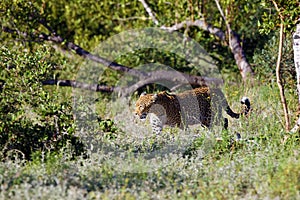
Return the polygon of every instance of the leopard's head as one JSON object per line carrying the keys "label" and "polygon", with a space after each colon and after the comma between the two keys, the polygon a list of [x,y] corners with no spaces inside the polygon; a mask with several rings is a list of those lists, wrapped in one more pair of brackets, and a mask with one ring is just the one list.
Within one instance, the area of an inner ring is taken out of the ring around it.
{"label": "leopard's head", "polygon": [[148,94],[142,93],[136,103],[135,112],[136,115],[141,119],[145,119],[151,108],[154,103],[156,102],[157,98],[157,94]]}

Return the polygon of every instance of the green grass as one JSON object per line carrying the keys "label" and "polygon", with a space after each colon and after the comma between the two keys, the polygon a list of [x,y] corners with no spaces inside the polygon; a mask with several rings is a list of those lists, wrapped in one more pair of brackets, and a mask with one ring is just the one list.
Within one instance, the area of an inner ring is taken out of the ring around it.
{"label": "green grass", "polygon": [[[100,135],[95,139],[106,143],[109,147],[122,149],[130,152],[126,157],[105,153],[105,149],[98,149],[85,158],[78,157],[74,160],[67,147],[58,154],[43,153],[37,154],[33,160],[29,161],[8,159],[0,164],[0,199],[7,199],[275,199],[300,199],[300,162],[299,133],[293,135],[285,132],[283,126],[283,115],[277,89],[275,86],[259,86],[243,91],[240,87],[237,93],[230,93],[227,88],[226,93],[233,108],[239,108],[238,99],[245,94],[251,99],[254,108],[249,119],[230,120],[228,132],[217,129],[210,131],[203,129],[199,129],[194,140],[184,149],[176,150],[169,154],[160,154],[149,160],[143,159],[144,153],[157,151],[163,149],[174,141],[179,142],[181,130],[166,129],[160,136],[146,135],[142,138],[136,139],[139,134],[147,132],[142,124],[138,124],[144,132],[139,132],[131,127],[124,128],[129,121],[122,124],[116,124],[120,129],[113,133],[115,137],[107,137],[108,133]],[[288,103],[293,113],[297,100],[293,94],[287,93]],[[242,141],[234,141],[236,131],[242,135]],[[123,117],[128,115],[128,120],[133,120],[126,112]],[[222,138],[220,142],[215,136]],[[197,130],[191,129],[192,134]],[[235,90],[239,87],[231,86]]]}

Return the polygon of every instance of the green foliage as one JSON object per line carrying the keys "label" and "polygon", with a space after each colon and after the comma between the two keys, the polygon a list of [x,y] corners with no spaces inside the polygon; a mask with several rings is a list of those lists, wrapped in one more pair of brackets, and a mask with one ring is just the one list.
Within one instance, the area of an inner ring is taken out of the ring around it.
{"label": "green foliage", "polygon": [[[271,36],[269,36],[270,38],[263,48],[258,49],[254,52],[253,61],[255,65],[254,69],[259,79],[263,82],[272,82],[276,81],[276,76],[275,71],[277,59],[278,49],[278,34]],[[294,66],[293,54],[292,37],[289,33],[284,40],[282,56],[281,63],[281,71],[283,83],[288,87],[294,87],[296,79],[296,74]]]}
{"label": "green foliage", "polygon": [[[38,198],[47,199],[89,198],[93,199],[134,199],[138,198],[149,199],[252,199],[276,198],[289,199],[299,199],[299,173],[299,134],[292,135],[287,133],[283,133],[278,112],[280,105],[278,93],[271,86],[253,87],[247,91],[248,95],[255,103],[250,118],[239,121],[235,120],[231,122],[228,132],[221,133],[216,130],[195,129],[201,133],[193,142],[193,151],[189,156],[183,157],[179,154],[166,154],[161,158],[149,160],[154,163],[161,159],[166,164],[150,172],[135,173],[124,171],[117,167],[118,163],[113,162],[115,158],[110,154],[103,154],[103,152],[96,152],[87,158],[77,157],[76,161],[72,159],[71,152],[61,151],[57,154],[45,153],[35,154],[32,161],[25,163],[21,160],[8,160],[0,163],[0,171],[1,197],[5,199],[13,199],[18,197],[34,199]],[[108,138],[110,143],[115,146],[127,146],[129,150],[137,147],[135,141],[120,140],[121,137],[130,138],[131,136],[118,134],[118,138]],[[153,147],[160,150],[176,133],[162,132],[162,137],[151,137],[152,144],[160,144]],[[130,158],[130,162],[136,164],[137,169],[142,170],[148,166],[138,165],[140,159],[144,159],[142,153]],[[148,151],[149,141],[145,140],[139,147],[141,151]],[[235,132],[239,132],[242,136],[241,140],[236,140]],[[172,137],[163,137],[167,135]]]}
{"label": "green foliage", "polygon": [[114,123],[111,119],[106,119],[108,120],[104,120],[100,121],[100,129],[105,132],[111,133],[115,133],[119,130],[118,129]]}
{"label": "green foliage", "polygon": [[[107,1],[99,1],[74,0],[66,2],[48,1],[42,1],[40,0],[33,3],[26,1],[6,1],[1,4],[1,9],[10,11],[1,15],[6,24],[13,28],[15,23],[19,25],[17,30],[27,32],[29,36],[31,32],[47,31],[38,22],[46,18],[48,24],[55,31],[64,38],[70,41],[73,41],[88,50],[93,50],[97,45],[111,36],[121,32],[133,29],[141,29],[154,26],[153,22],[140,2],[126,0],[117,2]],[[173,0],[168,2],[162,1],[146,1],[159,21],[160,25],[170,26],[188,19],[195,20],[204,18],[209,24],[218,27],[226,33],[226,27],[224,22],[221,18],[214,1],[199,2],[197,1],[181,1]],[[259,33],[257,31],[257,26],[253,21],[260,20],[261,12],[258,1],[251,2],[247,1],[220,1],[222,8],[227,11],[226,16],[233,30],[239,34],[244,42],[245,50],[250,60],[253,51],[261,41]],[[197,28],[191,28],[188,32],[184,29],[178,31],[191,37],[201,44],[216,60],[221,70],[238,73],[234,60],[227,44],[218,40],[213,36],[204,31]],[[182,67],[181,71],[185,71],[185,67],[180,62],[174,63],[178,68]],[[130,63],[130,60],[124,60],[124,63]],[[147,52],[144,52],[143,57],[147,57]],[[141,60],[136,60],[135,63],[139,64]]]}
{"label": "green foliage", "polygon": [[[92,95],[81,96],[73,105],[71,89],[63,89],[57,86],[42,86],[42,80],[59,78],[72,79],[76,77],[79,66],[83,71],[86,63],[74,58],[70,59],[62,56],[33,36],[43,32],[50,34],[40,22],[46,20],[56,33],[92,52],[101,42],[114,35],[130,29],[141,29],[155,26],[141,2],[128,0],[114,1],[98,1],[76,0],[67,1],[41,0],[36,1],[18,0],[3,0],[0,4],[0,15],[2,26],[14,29],[14,33],[0,33],[0,39],[3,45],[0,50],[0,159],[0,199],[26,198],[31,199],[177,199],[265,199],[272,198],[299,199],[299,133],[292,135],[283,132],[281,105],[276,87],[274,70],[277,57],[277,28],[280,22],[278,16],[271,1],[219,0],[232,29],[240,35],[247,58],[253,63],[260,85],[248,89],[242,88],[235,78],[239,73],[227,43],[220,41],[205,31],[194,28],[178,30],[199,42],[219,64],[222,75],[237,83],[227,87],[225,92],[231,105],[235,108],[241,105],[233,105],[244,95],[249,96],[254,109],[249,118],[230,122],[229,131],[221,131],[217,128],[209,130],[198,127],[188,132],[196,137],[190,141],[190,146],[151,159],[142,154],[164,151],[172,141],[186,132],[176,129],[165,129],[161,135],[150,135],[145,125],[140,126],[144,133],[127,126],[133,121],[132,113],[121,115],[123,125],[101,115],[108,111],[107,96],[100,94],[97,99]],[[220,28],[225,32],[226,28],[214,1],[197,1],[160,0],[147,2],[161,25],[170,26],[188,19],[195,20],[204,17],[209,24]],[[289,33],[293,31],[295,19],[299,16],[299,2],[293,0],[287,1],[282,0],[277,2],[285,20],[286,34],[282,63],[285,82],[292,89],[286,91],[289,107],[294,111],[297,99],[295,98],[291,40]],[[195,74],[200,73],[185,60],[167,51],[163,52],[153,49],[143,49],[116,57],[117,62],[132,67],[147,63],[159,62],[186,73]],[[113,86],[123,75],[110,70],[104,70],[99,82]],[[89,135],[96,150],[80,156],[87,148],[86,144],[74,136],[78,133]],[[95,114],[88,103],[96,101],[100,113]],[[153,164],[164,163],[151,171],[143,161]],[[117,165],[127,159],[130,162],[121,169]],[[122,151],[133,153],[134,156],[122,157]],[[142,173],[126,172],[129,166]],[[241,140],[236,140],[237,133],[241,134]],[[121,155],[118,161],[114,154]],[[109,56],[115,52],[108,51]],[[111,154],[110,150],[118,150]]]}
{"label": "green foliage", "polygon": [[299,18],[300,9],[299,2],[298,0],[287,0],[289,1],[281,0],[277,0],[279,1],[274,0],[276,3],[280,12],[279,14],[274,5],[271,1],[263,1],[260,3],[262,7],[264,10],[261,21],[258,21],[258,25],[260,33],[269,34],[273,29],[273,31],[277,29],[278,29],[280,22],[281,24],[281,19],[280,14],[283,18],[283,23],[285,28],[285,32],[289,32],[295,29],[295,25],[297,21]]}
{"label": "green foliage", "polygon": [[42,87],[42,81],[52,76],[55,65],[49,56],[52,54],[50,49],[46,47],[29,54],[25,52],[10,50],[2,46],[0,53],[1,61],[0,76],[3,81],[1,92],[0,125],[0,130],[1,134],[0,145],[2,150],[1,158],[10,151],[17,150],[23,153],[26,158],[30,158],[31,153],[35,151],[56,151],[63,147],[67,140],[71,140],[75,128],[72,119],[70,103],[69,101],[60,102],[59,96],[55,90],[48,90]]}

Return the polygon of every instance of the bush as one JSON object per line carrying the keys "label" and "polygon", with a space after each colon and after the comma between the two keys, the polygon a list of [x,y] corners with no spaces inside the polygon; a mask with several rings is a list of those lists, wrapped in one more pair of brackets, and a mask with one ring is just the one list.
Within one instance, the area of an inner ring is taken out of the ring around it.
{"label": "bush", "polygon": [[[255,66],[254,68],[256,73],[261,81],[266,82],[271,82],[276,81],[276,66],[278,51],[278,35],[271,35],[268,41],[262,49],[257,49],[254,54],[253,58],[253,62]],[[292,36],[288,34],[284,40],[282,56],[281,65],[281,77],[284,78],[284,83],[286,83],[293,87],[294,87],[296,74],[293,59],[293,55]]]}
{"label": "bush", "polygon": [[51,50],[46,47],[36,51],[28,53],[17,50],[12,50],[2,47],[0,50],[0,57],[1,61],[0,66],[1,92],[0,103],[1,104],[0,111],[0,149],[3,149],[0,155],[0,159],[6,156],[8,152],[16,152],[28,159],[33,151],[56,151],[65,145],[69,139],[74,144],[79,145],[78,140],[71,136],[75,129],[71,112],[71,106],[70,101],[60,101],[58,93],[54,90],[48,90],[42,86],[42,81],[53,76],[53,70],[57,64],[51,60]]}

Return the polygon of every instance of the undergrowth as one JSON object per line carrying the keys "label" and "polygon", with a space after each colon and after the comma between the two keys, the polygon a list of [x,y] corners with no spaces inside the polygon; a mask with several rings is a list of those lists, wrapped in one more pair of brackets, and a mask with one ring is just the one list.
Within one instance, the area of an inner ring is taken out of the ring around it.
{"label": "undergrowth", "polygon": [[[225,89],[230,104],[236,110],[239,106],[238,99],[245,95],[249,97],[253,106],[251,117],[238,120],[230,120],[228,131],[216,129],[208,130],[198,127],[185,131],[167,128],[160,136],[147,134],[147,125],[137,124],[143,128],[137,130],[127,121],[133,118],[123,116],[124,123],[120,124],[109,121],[101,122],[99,135],[93,139],[98,141],[99,147],[87,152],[87,156],[74,158],[68,146],[57,153],[45,152],[36,153],[29,162],[18,157],[11,159],[13,155],[0,163],[0,199],[275,199],[299,199],[300,183],[299,134],[286,133],[283,128],[281,106],[277,92],[272,85],[255,87],[244,91],[239,90],[232,86],[231,90],[237,90],[237,93],[231,93]],[[296,104],[292,94],[287,93],[288,101],[291,110],[296,109],[291,106]],[[190,140],[183,144],[180,143],[182,134],[186,134]],[[238,133],[242,138],[237,138]],[[127,125],[131,127],[124,128]]]}

